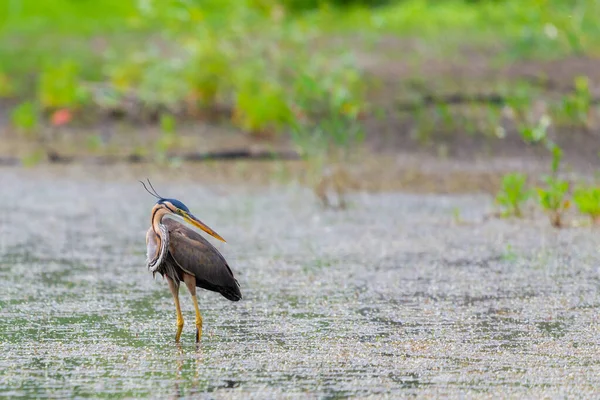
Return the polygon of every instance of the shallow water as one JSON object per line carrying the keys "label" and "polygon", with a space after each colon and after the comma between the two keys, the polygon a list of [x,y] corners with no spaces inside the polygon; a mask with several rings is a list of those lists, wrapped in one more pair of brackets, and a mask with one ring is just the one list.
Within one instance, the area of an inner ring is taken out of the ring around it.
{"label": "shallow water", "polygon": [[145,270],[145,236],[153,200],[134,179],[100,180],[83,176],[42,176],[13,169],[0,170],[3,211],[0,217],[0,395],[11,397],[293,398],[400,397],[593,397],[600,386],[599,286],[600,236],[590,227],[552,231],[544,220],[518,222],[482,219],[491,208],[488,196],[426,196],[395,194],[356,195],[349,211],[322,211],[309,192],[293,187],[260,191],[162,182],[156,185],[159,192],[184,201],[196,215],[229,241],[226,245],[212,240],[229,261],[242,287],[243,300],[235,304],[214,293],[200,291],[199,300],[204,318],[204,335],[200,349],[194,345],[194,312],[185,288],[180,289],[185,325],[180,346],[174,344],[175,320],[174,306],[166,282]]}

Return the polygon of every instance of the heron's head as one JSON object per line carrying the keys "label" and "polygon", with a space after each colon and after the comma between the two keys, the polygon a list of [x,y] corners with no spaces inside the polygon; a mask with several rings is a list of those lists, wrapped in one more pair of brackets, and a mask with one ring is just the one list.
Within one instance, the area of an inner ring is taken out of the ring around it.
{"label": "heron's head", "polygon": [[158,194],[148,179],[148,184],[152,190],[151,192],[141,180],[140,182],[146,191],[156,198],[158,199],[154,209],[159,208],[165,211],[165,215],[169,214],[182,217],[185,221],[209,234],[210,235],[219,240],[225,242],[225,240],[218,234],[192,214],[187,206],[180,201],[175,199],[165,198]]}
{"label": "heron's head", "polygon": [[225,242],[225,241],[222,237],[209,227],[192,214],[187,206],[179,200],[175,199],[164,198],[160,198],[157,202],[158,206],[164,209],[170,214],[182,217],[185,221],[209,234],[210,235],[219,240]]}

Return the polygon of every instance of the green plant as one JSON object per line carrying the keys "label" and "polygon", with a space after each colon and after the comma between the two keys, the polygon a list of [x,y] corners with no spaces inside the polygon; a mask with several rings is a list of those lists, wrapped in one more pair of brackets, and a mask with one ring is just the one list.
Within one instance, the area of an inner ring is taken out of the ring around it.
{"label": "green plant", "polygon": [[172,115],[167,114],[163,114],[160,118],[160,123],[161,131],[165,134],[170,135],[174,135],[175,133],[176,124],[175,119]]}
{"label": "green plant", "polygon": [[513,248],[511,244],[507,244],[505,252],[501,255],[501,258],[505,261],[510,262],[514,262],[518,259],[518,255]]}
{"label": "green plant", "polygon": [[11,116],[11,121],[13,126],[22,133],[26,135],[31,135],[35,133],[39,126],[39,111],[37,105],[29,101],[27,101],[22,103],[13,110]]}
{"label": "green plant", "polygon": [[185,67],[183,77],[189,88],[188,100],[192,102],[193,108],[208,108],[213,107],[226,96],[225,94],[232,85],[232,77],[236,67],[234,61],[236,57],[231,48],[222,42],[228,39],[208,29],[204,29],[193,39],[188,39],[186,47],[189,52],[189,61]]}
{"label": "green plant", "polygon": [[[306,156],[322,157],[338,150],[345,156],[352,145],[359,143],[364,139],[364,133],[360,119],[360,115],[365,105],[363,83],[350,58],[342,58],[339,64],[334,67],[326,67],[324,59],[317,59],[304,70],[299,72],[293,87],[291,96],[295,118],[291,127],[291,138]],[[328,76],[322,76],[321,70],[330,69]]]}
{"label": "green plant", "polygon": [[455,207],[452,209],[453,219],[456,224],[460,224],[463,223],[463,220],[461,216],[461,211],[459,207]]}
{"label": "green plant", "polygon": [[28,153],[21,158],[21,161],[24,167],[33,167],[41,163],[44,159],[46,155],[46,152],[42,149],[38,148],[28,152]]}
{"label": "green plant", "polygon": [[67,108],[75,108],[84,102],[86,94],[79,84],[78,78],[80,71],[80,66],[76,62],[69,60],[64,60],[56,65],[52,64],[47,64],[42,71],[39,79],[38,94],[38,99],[42,108],[46,109]]}
{"label": "green plant", "polygon": [[524,141],[531,144],[536,143],[545,143],[548,139],[548,129],[551,125],[552,120],[549,116],[544,114],[538,121],[534,124],[521,123],[519,129],[520,134]]}
{"label": "green plant", "polygon": [[496,202],[502,209],[501,213],[504,217],[509,216],[522,217],[522,205],[531,197],[532,191],[527,189],[527,177],[525,174],[517,173],[511,173],[504,175],[502,182],[502,186],[496,197]]}
{"label": "green plant", "polygon": [[553,122],[551,117],[546,113],[538,109],[542,103],[533,101],[540,96],[533,88],[526,84],[517,84],[513,91],[507,96],[506,102],[519,133],[523,141],[528,144],[546,144],[549,140],[548,131]]}
{"label": "green plant", "polygon": [[[433,2],[420,0],[386,1],[384,6],[371,9],[372,1],[287,0],[209,1],[186,0],[125,2],[114,0],[99,2],[63,0],[48,2],[19,0],[0,3],[4,44],[0,49],[0,96],[13,96],[25,99],[35,98],[30,88],[31,77],[38,77],[37,98],[41,108],[70,109],[86,101],[87,95],[80,87],[82,80],[115,93],[109,101],[120,112],[132,110],[131,104],[151,109],[151,114],[166,111],[179,114],[183,105],[194,115],[228,114],[234,116],[232,123],[251,134],[292,130],[292,140],[308,154],[326,153],[335,148],[346,150],[363,138],[359,114],[365,110],[365,85],[373,93],[374,85],[366,85],[357,63],[348,56],[353,48],[364,55],[361,60],[385,55],[375,45],[383,35],[402,39],[417,36],[423,44],[406,59],[411,69],[422,62],[460,47],[480,46],[492,43],[508,50],[509,57],[558,56],[595,52],[600,46],[600,29],[594,18],[600,11],[600,3],[594,0],[548,2],[539,0],[533,7],[519,0],[491,1],[453,1]],[[510,82],[508,93],[500,92],[515,112],[521,133],[527,142],[546,142],[551,121],[549,117],[529,118],[533,99],[551,99],[540,92],[540,85],[520,82]],[[431,142],[440,128],[478,132],[489,128],[476,125],[478,115],[462,117],[460,107],[441,104],[424,113],[415,130],[423,142]],[[561,107],[570,120],[584,121],[590,106],[590,88],[586,78],[577,78],[574,92],[566,97]],[[489,125],[497,137],[506,135],[495,113],[489,117]],[[421,88],[438,89],[437,81],[432,85],[422,78]],[[76,118],[89,113],[73,113]]]}
{"label": "green plant", "polygon": [[160,136],[156,142],[155,147],[158,154],[159,161],[166,161],[167,152],[171,149],[177,144],[178,140],[176,132],[176,128],[175,119],[172,115],[168,114],[162,114],[160,117],[160,122],[161,132]]}
{"label": "green plant", "polygon": [[501,111],[499,107],[490,106],[484,109],[484,124],[483,129],[485,133],[489,136],[501,139],[504,139],[506,136],[506,129],[502,126],[501,119]]}
{"label": "green plant", "polygon": [[561,148],[557,145],[553,143],[549,143],[548,146],[552,154],[551,171],[553,177],[557,177],[559,170],[561,161],[563,156],[563,152]]}
{"label": "green plant", "polygon": [[137,87],[136,88],[138,98],[145,110],[154,111],[164,109],[174,112],[179,108],[183,100],[189,91],[186,80],[180,78],[184,69],[180,62],[176,60],[167,60],[163,61],[157,60],[150,63],[144,68]]}
{"label": "green plant", "polygon": [[104,145],[101,135],[97,134],[91,134],[86,137],[86,145],[87,149],[94,152],[97,151],[103,147]]}
{"label": "green plant", "polygon": [[539,202],[542,207],[548,214],[552,226],[559,228],[563,226],[563,214],[570,206],[570,202],[567,197],[570,187],[569,182],[558,177],[558,174],[563,154],[562,149],[550,141],[548,145],[552,154],[551,175],[544,178],[546,186],[537,188],[538,198]]}
{"label": "green plant", "polygon": [[574,91],[563,98],[562,103],[562,113],[570,123],[578,124],[587,127],[589,123],[589,119],[591,108],[591,102],[592,98],[589,86],[589,78],[586,76],[580,76],[575,79]]}
{"label": "green plant", "polygon": [[14,86],[9,77],[8,74],[4,73],[1,68],[0,71],[0,98],[4,98],[13,95],[15,90]]}
{"label": "green plant", "polygon": [[292,121],[292,113],[286,100],[286,96],[282,87],[277,84],[268,82],[262,83],[249,81],[243,86],[239,87],[237,93],[233,119],[236,124],[246,131],[258,136],[265,135],[269,136],[286,126]]}
{"label": "green plant", "polygon": [[137,52],[123,59],[116,54],[110,54],[104,65],[104,73],[107,79],[111,84],[113,88],[120,92],[124,92],[137,86],[142,79],[144,70],[150,63],[145,54]]}
{"label": "green plant", "polygon": [[600,223],[600,187],[596,186],[580,186],[574,190],[573,200],[580,212],[589,216],[594,223]]}
{"label": "green plant", "polygon": [[548,214],[552,226],[559,228],[563,226],[563,214],[570,206],[570,202],[567,197],[570,186],[568,181],[555,178],[551,176],[545,178],[546,187],[542,188],[538,187],[537,190],[540,205]]}

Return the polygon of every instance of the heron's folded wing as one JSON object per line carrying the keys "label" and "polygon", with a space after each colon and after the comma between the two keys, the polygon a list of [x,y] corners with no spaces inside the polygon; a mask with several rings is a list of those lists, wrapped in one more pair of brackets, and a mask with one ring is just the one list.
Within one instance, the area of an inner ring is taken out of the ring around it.
{"label": "heron's folded wing", "polygon": [[195,276],[199,286],[218,291],[227,297],[241,298],[241,294],[239,290],[239,286],[227,262],[218,250],[199,234],[186,226],[176,221],[170,219],[164,223],[169,227],[169,234],[170,238],[169,247],[171,254],[179,266],[185,271]]}

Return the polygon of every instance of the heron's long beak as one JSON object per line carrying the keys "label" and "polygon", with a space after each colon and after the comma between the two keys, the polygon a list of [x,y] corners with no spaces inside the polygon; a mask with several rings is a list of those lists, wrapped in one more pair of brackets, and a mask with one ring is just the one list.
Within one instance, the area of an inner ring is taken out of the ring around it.
{"label": "heron's long beak", "polygon": [[196,217],[189,213],[183,213],[183,216],[186,221],[195,226],[217,239],[223,242],[227,242],[223,238],[212,229],[198,219]]}

